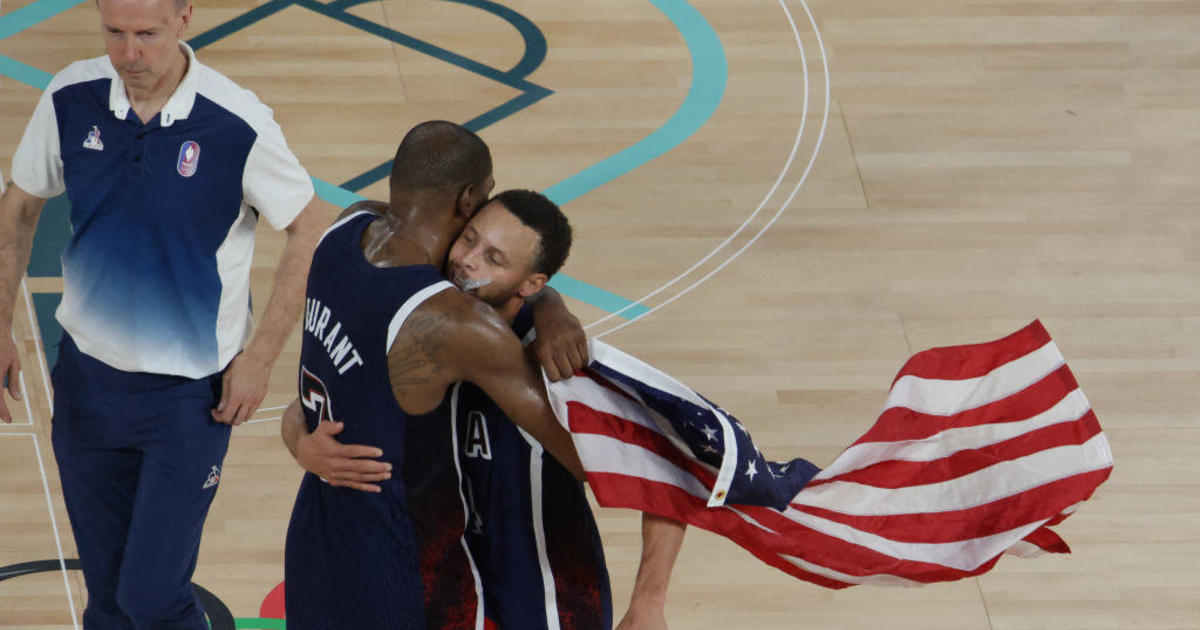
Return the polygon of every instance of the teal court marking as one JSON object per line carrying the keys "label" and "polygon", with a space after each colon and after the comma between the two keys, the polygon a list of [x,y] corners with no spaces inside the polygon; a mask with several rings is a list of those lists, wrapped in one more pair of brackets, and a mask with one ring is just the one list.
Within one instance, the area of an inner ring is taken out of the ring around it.
{"label": "teal court marking", "polygon": [[286,630],[286,624],[285,620],[268,618],[235,618],[235,627],[239,630],[248,630],[252,629],[265,630]]}
{"label": "teal court marking", "polygon": [[0,40],[4,39],[61,13],[87,1],[88,0],[37,0],[4,16],[0,16]]}
{"label": "teal court marking", "polygon": [[672,150],[701,128],[716,110],[723,96],[727,80],[727,61],[719,39],[704,17],[684,0],[651,0],[652,4],[671,20],[682,35],[689,50],[692,64],[692,80],[687,96],[676,112],[664,125],[636,144],[552,186],[543,192],[560,205],[564,205]]}
{"label": "teal court marking", "polygon": [[7,76],[43,91],[52,78],[52,75],[41,70],[0,54],[0,75]]}
{"label": "teal court marking", "polygon": [[[715,111],[723,95],[727,79],[727,62],[719,38],[701,14],[683,0],[651,0],[652,4],[677,26],[688,47],[692,64],[692,83],[686,98],[675,113],[662,127],[634,145],[568,178],[546,190],[546,194],[560,204],[565,204],[663,155],[695,133]],[[550,283],[565,294],[609,312],[624,310],[623,317],[634,319],[648,312],[648,308],[616,294],[577,279],[561,274]],[[16,33],[80,4],[87,0],[39,0],[0,19],[0,39]],[[0,73],[43,90],[50,76],[43,71],[5,57],[0,57]],[[314,178],[319,193],[327,202],[346,205],[362,197],[345,189]],[[526,72],[533,64],[528,53],[509,73]]]}

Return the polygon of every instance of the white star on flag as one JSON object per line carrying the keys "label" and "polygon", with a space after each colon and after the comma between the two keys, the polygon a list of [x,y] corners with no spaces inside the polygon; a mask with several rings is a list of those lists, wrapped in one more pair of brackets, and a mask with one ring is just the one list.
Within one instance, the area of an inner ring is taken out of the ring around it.
{"label": "white star on flag", "polygon": [[754,461],[750,461],[748,464],[748,467],[745,473],[752,481],[757,473]]}
{"label": "white star on flag", "polygon": [[717,432],[716,429],[706,425],[702,430],[706,437],[710,441],[714,441]]}

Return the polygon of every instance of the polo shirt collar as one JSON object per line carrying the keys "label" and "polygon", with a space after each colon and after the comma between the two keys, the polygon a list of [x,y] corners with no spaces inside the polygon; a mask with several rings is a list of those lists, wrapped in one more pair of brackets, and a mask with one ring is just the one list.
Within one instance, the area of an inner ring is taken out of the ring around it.
{"label": "polo shirt collar", "polygon": [[[181,40],[179,44],[188,59],[188,67],[183,78],[159,113],[160,126],[169,128],[176,120],[188,118],[195,101],[199,71],[198,64],[194,52],[190,46]],[[113,75],[110,87],[110,109],[118,119],[126,120],[131,107],[124,84],[113,66]]]}

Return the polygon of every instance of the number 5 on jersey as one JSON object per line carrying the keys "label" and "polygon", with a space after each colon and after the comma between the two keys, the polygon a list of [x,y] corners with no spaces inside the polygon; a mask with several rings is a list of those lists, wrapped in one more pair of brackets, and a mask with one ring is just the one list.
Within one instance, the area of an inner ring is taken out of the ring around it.
{"label": "number 5 on jersey", "polygon": [[316,414],[320,422],[333,422],[332,402],[323,382],[303,366],[301,366],[300,399],[303,406]]}

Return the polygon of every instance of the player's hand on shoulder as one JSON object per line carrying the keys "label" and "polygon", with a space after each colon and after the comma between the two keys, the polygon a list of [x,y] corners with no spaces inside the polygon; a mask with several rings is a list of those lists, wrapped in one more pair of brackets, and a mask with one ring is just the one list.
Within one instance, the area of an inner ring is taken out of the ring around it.
{"label": "player's hand on shoulder", "polygon": [[[18,350],[10,334],[4,334],[0,340],[0,372],[3,376],[9,395],[15,400],[21,400],[21,394],[19,381],[21,366]],[[7,406],[6,402],[0,395],[0,421],[10,424],[13,420],[12,415]]]}
{"label": "player's hand on shoulder", "polygon": [[306,470],[320,477],[331,485],[371,492],[382,492],[378,483],[391,478],[391,463],[377,461],[383,454],[380,448],[363,445],[343,445],[334,437],[345,428],[342,422],[320,422],[312,433],[302,434],[297,442],[297,462]]}
{"label": "player's hand on shoulder", "polygon": [[530,346],[530,350],[550,381],[554,382],[569,378],[589,363],[588,339],[579,319],[569,312],[560,296],[553,288],[545,287],[540,293],[528,300],[532,309],[536,336]]}
{"label": "player's hand on shoulder", "polygon": [[536,337],[530,345],[531,351],[551,382],[556,382],[570,377],[589,363],[588,342],[580,321],[572,314],[564,310],[558,313],[540,316],[535,313],[535,325]]}

